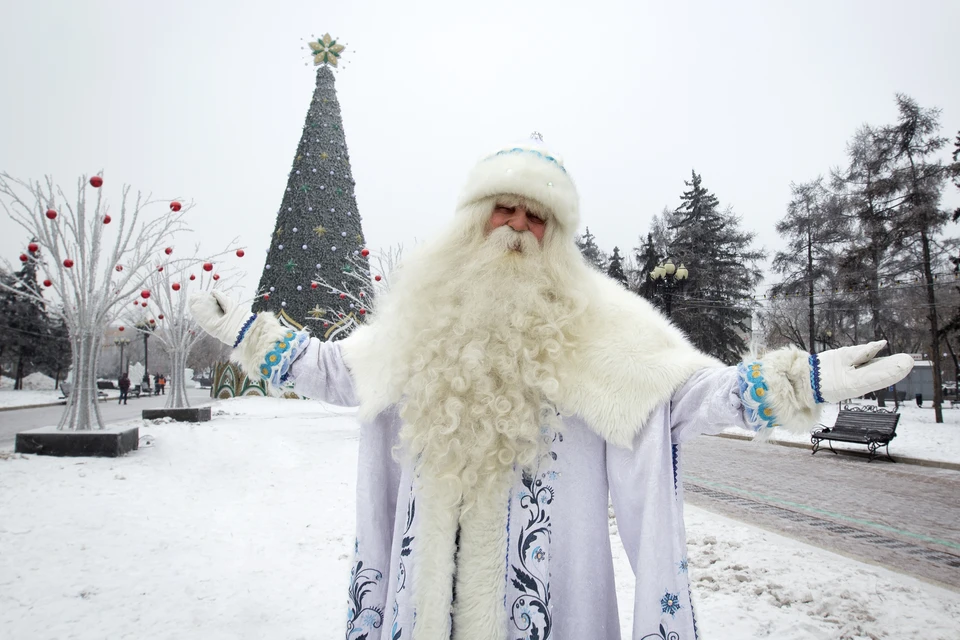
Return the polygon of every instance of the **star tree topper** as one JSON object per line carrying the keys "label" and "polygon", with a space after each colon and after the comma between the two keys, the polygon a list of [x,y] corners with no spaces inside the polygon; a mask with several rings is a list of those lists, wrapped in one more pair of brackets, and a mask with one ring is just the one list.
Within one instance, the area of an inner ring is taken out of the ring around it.
{"label": "star tree topper", "polygon": [[308,43],[312,53],[315,66],[323,64],[337,68],[340,55],[345,49],[344,45],[340,44],[327,33],[321,38],[316,41]]}

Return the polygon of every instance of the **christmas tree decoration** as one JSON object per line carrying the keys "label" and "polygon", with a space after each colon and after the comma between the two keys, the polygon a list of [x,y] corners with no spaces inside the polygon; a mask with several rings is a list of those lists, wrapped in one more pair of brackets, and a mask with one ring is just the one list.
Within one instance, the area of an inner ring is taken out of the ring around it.
{"label": "christmas tree decoration", "polygon": [[159,314],[158,317],[159,320],[163,320],[164,319],[164,315],[163,314]]}
{"label": "christmas tree decoration", "polygon": [[245,253],[243,249],[238,249],[236,252],[237,257],[244,257]]}
{"label": "christmas tree decoration", "polygon": [[56,211],[52,209],[48,209],[45,214],[48,219],[53,220],[58,216],[56,215],[58,215]]}
{"label": "christmas tree decoration", "polygon": [[74,262],[73,260],[68,258],[63,261],[63,263],[64,267],[68,268],[72,268],[74,266]]}
{"label": "christmas tree decoration", "polygon": [[[212,263],[207,262],[203,264],[203,270],[208,272],[212,271],[213,267]],[[190,279],[193,279],[192,275]]]}
{"label": "christmas tree decoration", "polygon": [[[369,256],[369,252],[370,253],[368,249],[365,248],[360,252],[362,256],[366,257]],[[359,241],[359,236],[358,239]]]}
{"label": "christmas tree decoration", "polygon": [[157,267],[158,272],[163,272],[164,268],[163,265],[161,265]]}
{"label": "christmas tree decoration", "polygon": [[28,244],[28,249],[31,253],[35,253],[39,250],[39,246],[36,242],[32,242]]}
{"label": "christmas tree decoration", "polygon": [[26,263],[29,259],[27,255],[25,254],[20,254],[19,258],[21,262]]}
{"label": "christmas tree decoration", "polygon": [[[271,291],[272,297],[264,295],[254,302],[254,312],[272,311],[288,326],[298,329],[318,324],[340,300],[325,287],[305,286],[309,281],[326,281],[344,289],[341,253],[349,255],[364,248],[355,238],[363,238],[362,223],[358,210],[339,101],[336,94],[333,67],[338,67],[343,47],[327,34],[309,45],[316,65],[315,88],[303,125],[300,141],[294,153],[278,212],[259,286],[260,293]],[[329,234],[337,237],[339,246],[322,243]],[[318,316],[313,311],[318,307],[325,312]],[[324,332],[314,331],[318,337],[325,337]],[[311,265],[316,265],[316,273],[311,273]],[[359,269],[367,268],[365,261]]]}
{"label": "christmas tree decoration", "polygon": [[140,294],[143,299],[149,299],[150,295],[151,295],[149,291],[147,290],[142,290]]}
{"label": "christmas tree decoration", "polygon": [[178,291],[182,288],[181,287],[180,283],[176,282],[174,282],[171,286],[172,290],[174,291]]}
{"label": "christmas tree decoration", "polygon": [[48,288],[52,286],[52,281],[48,279],[46,279],[43,281],[43,285]]}
{"label": "christmas tree decoration", "polygon": [[102,178],[99,176],[94,176],[90,178],[89,182],[94,188],[98,188],[102,186],[103,182]]}
{"label": "christmas tree decoration", "polygon": [[123,270],[123,266],[121,265],[116,265],[115,270],[118,272],[122,272]]}
{"label": "christmas tree decoration", "polygon": [[108,224],[110,223],[112,219],[109,215],[105,215],[103,219],[103,224]]}
{"label": "christmas tree decoration", "polygon": [[172,247],[168,247],[164,249],[165,254],[167,255],[171,255],[173,251]]}
{"label": "christmas tree decoration", "polygon": [[378,274],[379,275],[376,275],[374,279],[375,279],[376,282],[380,282],[382,280],[382,276]]}
{"label": "christmas tree decoration", "polygon": [[189,281],[190,279],[192,281],[196,279],[196,276],[192,274],[189,277]]}
{"label": "christmas tree decoration", "polygon": [[178,212],[181,210],[182,206],[181,202],[176,201],[172,201],[169,206],[172,211],[174,212]]}
{"label": "christmas tree decoration", "polygon": [[220,278],[219,274],[214,274],[212,277],[214,281],[216,281],[220,279]]}
{"label": "christmas tree decoration", "polygon": [[121,325],[118,329],[121,333],[122,332],[125,330],[125,327]]}

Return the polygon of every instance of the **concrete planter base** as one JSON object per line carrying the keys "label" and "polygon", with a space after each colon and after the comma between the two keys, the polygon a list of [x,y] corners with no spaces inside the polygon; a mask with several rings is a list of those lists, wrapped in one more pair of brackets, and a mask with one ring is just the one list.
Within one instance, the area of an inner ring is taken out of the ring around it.
{"label": "concrete planter base", "polygon": [[139,427],[110,428],[101,430],[83,431],[60,431],[52,426],[16,433],[15,448],[16,453],[61,456],[84,457],[94,456],[117,457],[138,449],[139,435]]}
{"label": "concrete planter base", "polygon": [[198,407],[174,409],[147,409],[142,411],[142,418],[146,420],[154,420],[169,417],[176,421],[191,422],[211,421],[211,407],[207,406],[202,407]]}

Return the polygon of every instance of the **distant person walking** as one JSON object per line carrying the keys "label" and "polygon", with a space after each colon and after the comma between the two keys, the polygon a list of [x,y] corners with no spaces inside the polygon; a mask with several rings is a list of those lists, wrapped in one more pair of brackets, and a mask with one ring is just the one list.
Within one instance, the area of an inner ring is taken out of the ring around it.
{"label": "distant person walking", "polygon": [[159,391],[160,395],[165,394],[165,390],[166,380],[165,375],[161,374],[158,381]]}
{"label": "distant person walking", "polygon": [[118,403],[127,404],[128,394],[131,383],[127,373],[123,373],[118,381],[118,385],[120,392]]}

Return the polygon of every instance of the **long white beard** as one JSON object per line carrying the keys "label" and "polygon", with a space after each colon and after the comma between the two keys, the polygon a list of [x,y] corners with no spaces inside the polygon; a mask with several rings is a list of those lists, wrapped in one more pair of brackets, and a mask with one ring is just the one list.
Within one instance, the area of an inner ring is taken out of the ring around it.
{"label": "long white beard", "polygon": [[532,467],[543,449],[545,433],[558,422],[555,402],[562,383],[565,358],[571,346],[570,326],[576,305],[567,293],[562,271],[548,261],[533,235],[501,226],[488,236],[474,241],[469,249],[455,255],[434,254],[424,262],[435,267],[433,272],[420,271],[418,287],[405,287],[404,308],[419,310],[417,325],[407,333],[410,368],[403,390],[401,443],[403,452],[416,462],[417,471],[448,487],[451,500],[461,499],[464,513],[482,492],[513,466]]}

